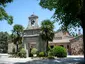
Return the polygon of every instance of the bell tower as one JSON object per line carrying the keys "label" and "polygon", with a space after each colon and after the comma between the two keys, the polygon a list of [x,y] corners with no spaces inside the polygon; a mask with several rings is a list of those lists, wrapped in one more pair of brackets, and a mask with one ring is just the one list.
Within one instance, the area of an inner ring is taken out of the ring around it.
{"label": "bell tower", "polygon": [[29,17],[28,16],[29,21],[28,24],[27,29],[34,29],[39,28],[38,23],[38,16],[37,16],[33,14]]}
{"label": "bell tower", "polygon": [[40,34],[41,29],[40,28],[38,25],[38,16],[37,16],[33,14],[29,17],[27,18],[29,19],[27,28],[25,29],[22,36],[23,38],[22,43],[23,41],[23,46],[25,49],[26,53],[26,57],[28,57],[30,54],[30,50],[31,48],[35,48],[39,51],[45,51],[46,49],[46,48],[45,44],[41,44],[44,42],[46,42],[42,40],[39,34]]}

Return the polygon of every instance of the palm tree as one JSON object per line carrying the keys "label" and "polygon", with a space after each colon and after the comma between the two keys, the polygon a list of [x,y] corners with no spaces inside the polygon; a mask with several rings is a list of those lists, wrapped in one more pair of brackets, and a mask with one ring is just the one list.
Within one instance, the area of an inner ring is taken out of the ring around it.
{"label": "palm tree", "polygon": [[40,35],[42,39],[42,40],[46,41],[46,55],[48,55],[48,41],[52,41],[54,36],[54,30],[53,32],[54,26],[54,22],[53,22],[49,20],[45,20],[43,21],[42,22],[41,27],[41,31]]}
{"label": "palm tree", "polygon": [[21,42],[22,44],[22,37],[23,29],[24,29],[22,25],[19,25],[17,24],[13,26],[12,35],[12,40],[16,46],[17,53],[19,50],[18,51],[19,47],[18,46]]}

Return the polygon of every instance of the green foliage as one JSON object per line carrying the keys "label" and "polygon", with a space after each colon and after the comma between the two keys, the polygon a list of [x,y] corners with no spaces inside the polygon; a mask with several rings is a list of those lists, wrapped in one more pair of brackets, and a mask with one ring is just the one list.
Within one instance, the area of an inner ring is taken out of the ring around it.
{"label": "green foliage", "polygon": [[77,26],[79,26],[77,27],[82,26],[82,21],[85,21],[84,17],[85,19],[85,3],[84,5],[85,1],[85,0],[40,0],[40,3],[39,3],[41,7],[46,8],[50,10],[54,10],[54,14],[53,17],[57,22],[58,20],[59,24],[61,24],[63,28],[67,30],[68,28],[68,30],[73,27],[74,29],[76,25]]}
{"label": "green foliage", "polygon": [[48,54],[48,56],[53,56],[53,52],[51,51],[49,51]]}
{"label": "green foliage", "polygon": [[0,6],[6,6],[7,3],[10,3],[14,0],[0,0]]}
{"label": "green foliage", "polygon": [[53,51],[50,47],[50,50],[48,52],[48,59],[54,59]]}
{"label": "green foliage", "polygon": [[21,34],[23,31],[24,27],[21,25],[17,24],[13,26],[13,31],[18,34]]}
{"label": "green foliage", "polygon": [[8,43],[9,39],[9,34],[6,32],[0,32],[0,52],[3,53],[7,53],[8,49],[8,45],[9,41]]}
{"label": "green foliage", "polygon": [[6,7],[7,3],[10,3],[14,0],[0,0],[0,20],[7,20],[9,22],[7,23],[11,25],[13,22],[13,17],[7,14],[5,10],[4,11],[4,7]]}
{"label": "green foliage", "polygon": [[48,59],[54,59],[54,57],[52,56],[48,56]]}
{"label": "green foliage", "polygon": [[19,51],[19,47],[18,47],[21,43],[22,45],[22,35],[24,27],[21,25],[16,24],[16,25],[13,26],[12,35],[11,34],[12,40],[16,46],[17,48],[17,53]]}
{"label": "green foliage", "polygon": [[49,20],[44,20],[43,22],[42,20],[41,29],[41,33],[40,34],[43,40],[48,41],[52,41],[54,36],[53,28],[54,30],[54,24],[53,26],[54,23]]}
{"label": "green foliage", "polygon": [[32,48],[31,53],[32,54],[37,54],[38,50],[36,48]]}
{"label": "green foliage", "polygon": [[54,22],[53,22],[49,20],[44,20],[43,22],[42,20],[41,26],[41,30],[40,35],[42,39],[42,40],[46,41],[47,45],[46,43],[47,47],[46,45],[47,48],[46,49],[48,55],[48,41],[52,41],[54,36],[54,30],[53,32],[54,26]]}
{"label": "green foliage", "polygon": [[51,49],[50,45],[48,45],[48,51],[51,51],[52,47]]}
{"label": "green foliage", "polygon": [[52,49],[49,45],[48,47],[49,48],[48,52],[48,56],[53,56],[53,47]]}
{"label": "green foliage", "polygon": [[[46,8],[50,10],[53,10],[54,12],[53,18],[56,19],[54,20],[59,22],[59,24],[61,24],[62,29],[67,30],[65,31],[70,31],[71,28],[81,27],[80,26],[83,28],[83,35],[85,30],[84,28],[85,22],[85,0],[40,0],[40,3],[39,3],[41,7]],[[85,57],[85,53],[84,51],[84,55]],[[85,44],[84,41],[83,44]],[[83,36],[84,37],[85,39],[85,36]]]}
{"label": "green foliage", "polygon": [[53,48],[53,52],[54,56],[61,57],[66,57],[67,56],[67,52],[65,48],[60,46],[56,46]]}
{"label": "green foliage", "polygon": [[18,51],[18,56],[20,56],[22,58],[26,58],[26,52],[24,48],[23,47],[20,51],[19,53]]}
{"label": "green foliage", "polygon": [[44,57],[45,55],[45,53],[44,52],[40,52],[39,55],[39,57]]}

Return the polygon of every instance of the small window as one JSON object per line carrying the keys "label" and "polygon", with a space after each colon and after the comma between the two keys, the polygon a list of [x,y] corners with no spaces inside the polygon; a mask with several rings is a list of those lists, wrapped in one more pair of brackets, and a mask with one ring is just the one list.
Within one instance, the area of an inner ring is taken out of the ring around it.
{"label": "small window", "polygon": [[69,49],[69,45],[67,45],[68,50]]}

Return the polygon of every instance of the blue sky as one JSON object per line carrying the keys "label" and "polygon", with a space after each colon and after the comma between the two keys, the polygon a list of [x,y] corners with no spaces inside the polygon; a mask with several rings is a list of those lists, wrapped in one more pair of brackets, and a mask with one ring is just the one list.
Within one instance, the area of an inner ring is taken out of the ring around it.
{"label": "blue sky", "polygon": [[[54,12],[55,11],[50,11],[47,9],[42,9],[44,8],[40,7],[39,2],[39,0],[38,1],[36,0],[14,0],[12,3],[8,4],[6,8],[5,9],[9,15],[12,15],[14,19],[13,22],[14,22],[13,25],[12,25],[7,24],[7,22],[5,21],[0,21],[0,31],[5,31],[3,32],[8,31],[6,32],[11,33],[11,31],[13,27],[14,24],[15,26],[15,24],[19,24],[24,26],[24,28],[26,28],[28,24],[28,17],[33,14],[34,11],[34,14],[38,16],[39,17],[38,21],[39,27],[42,21],[43,20],[48,19],[53,20],[51,18]],[[59,23],[55,23],[55,28],[54,29],[55,31],[59,29],[60,25],[57,24]]]}

